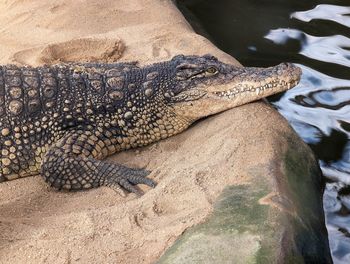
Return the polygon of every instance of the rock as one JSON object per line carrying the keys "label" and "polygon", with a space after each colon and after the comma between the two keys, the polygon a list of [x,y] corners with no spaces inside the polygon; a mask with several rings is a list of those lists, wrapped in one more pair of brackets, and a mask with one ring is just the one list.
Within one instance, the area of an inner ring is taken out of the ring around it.
{"label": "rock", "polygon": [[157,263],[161,264],[172,263],[261,263],[332,263],[328,243],[327,233],[324,222],[322,205],[322,192],[323,188],[322,175],[315,159],[307,146],[303,144],[295,134],[282,130],[280,135],[271,140],[272,145],[281,155],[263,163],[255,164],[248,164],[245,169],[251,179],[245,184],[234,184],[226,187],[213,204],[214,211],[204,222],[189,229],[167,250]]}
{"label": "rock", "polygon": [[[273,109],[265,103],[260,102],[239,107],[199,122],[182,134],[142,149],[124,152],[111,157],[112,161],[153,170],[151,177],[159,183],[155,190],[144,187],[145,195],[139,198],[132,194],[122,197],[110,189],[102,188],[76,193],[57,192],[47,187],[40,176],[17,180],[0,184],[0,263],[131,263],[198,263],[301,262],[331,263],[322,208],[322,183],[317,164],[308,147],[298,138],[284,119]],[[164,60],[180,53],[201,55],[210,53],[228,62],[237,63],[233,58],[219,50],[206,39],[195,34],[170,0],[130,0],[76,1],[60,0],[55,2],[34,0],[28,1],[11,0],[0,3],[0,20],[3,30],[0,36],[0,62],[37,65],[43,62],[60,61],[55,52],[65,54],[64,61],[80,59],[108,61],[112,58],[118,58],[122,61],[138,61],[146,63]],[[86,51],[77,57],[73,50],[79,47],[79,40]],[[64,52],[67,43],[72,45],[67,47],[69,52]]]}

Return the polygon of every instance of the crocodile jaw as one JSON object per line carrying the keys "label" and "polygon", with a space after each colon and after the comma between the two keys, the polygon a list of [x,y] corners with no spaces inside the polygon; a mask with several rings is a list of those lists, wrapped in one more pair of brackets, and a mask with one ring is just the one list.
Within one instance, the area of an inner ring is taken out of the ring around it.
{"label": "crocodile jaw", "polygon": [[196,99],[184,102],[179,102],[173,105],[176,114],[184,117],[191,122],[207,116],[211,115],[251,102],[279,93],[290,89],[299,83],[301,74],[301,69],[293,64],[285,63],[273,67],[267,68],[248,68],[242,75],[233,77],[231,80],[224,83],[212,84],[202,84],[189,92],[196,95]]}

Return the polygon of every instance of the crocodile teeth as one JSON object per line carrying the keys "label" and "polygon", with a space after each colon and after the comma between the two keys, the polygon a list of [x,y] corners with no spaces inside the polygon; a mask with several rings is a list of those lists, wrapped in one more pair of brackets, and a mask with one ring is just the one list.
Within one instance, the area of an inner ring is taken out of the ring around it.
{"label": "crocodile teeth", "polygon": [[214,92],[216,96],[223,97],[232,98],[239,94],[241,94],[249,92],[254,92],[258,95],[259,95],[269,89],[274,88],[280,85],[283,86],[287,86],[288,90],[296,84],[293,82],[288,83],[282,80],[283,81],[277,82],[271,82],[263,85],[259,87],[250,87],[242,86],[235,88],[231,90],[224,91]]}

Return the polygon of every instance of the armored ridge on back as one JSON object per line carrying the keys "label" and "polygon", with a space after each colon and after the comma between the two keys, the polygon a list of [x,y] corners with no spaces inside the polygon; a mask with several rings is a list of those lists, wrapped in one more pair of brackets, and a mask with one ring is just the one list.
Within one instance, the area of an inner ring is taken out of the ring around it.
{"label": "armored ridge on back", "polygon": [[132,63],[104,64],[81,64],[46,66],[35,68],[9,65],[0,67],[0,141],[1,149],[0,182],[40,173],[50,185],[60,189],[77,190],[101,186],[122,187],[130,192],[141,193],[135,184],[145,184],[154,187],[156,182],[146,177],[150,171],[129,168],[124,166],[103,161],[105,157],[119,151],[146,145],[181,132],[198,119],[289,89],[298,83],[301,72],[299,68],[291,64],[284,63],[271,68],[244,68],[222,63],[212,56],[187,56],[179,55],[168,61],[147,66],[141,68]]}

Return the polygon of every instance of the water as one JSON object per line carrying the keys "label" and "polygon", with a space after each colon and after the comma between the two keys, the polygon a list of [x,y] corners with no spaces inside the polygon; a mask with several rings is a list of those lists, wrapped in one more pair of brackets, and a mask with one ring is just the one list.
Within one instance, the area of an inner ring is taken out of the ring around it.
{"label": "water", "polygon": [[300,84],[295,88],[281,95],[271,97],[270,101],[289,122],[302,139],[307,142],[317,156],[320,166],[327,181],[324,197],[324,206],[332,254],[335,263],[350,263],[350,101],[350,0],[337,0],[320,1],[313,0],[304,1],[282,0],[221,0],[217,1],[203,0],[179,0],[178,4],[183,12],[197,32],[211,39],[216,45],[236,58],[245,66],[268,66],[275,65],[283,61],[295,62],[303,69],[303,75]]}

